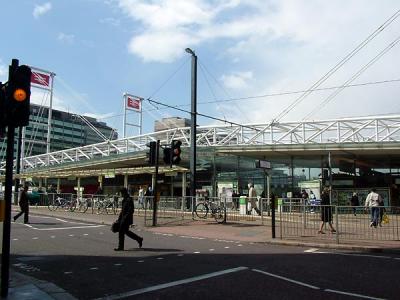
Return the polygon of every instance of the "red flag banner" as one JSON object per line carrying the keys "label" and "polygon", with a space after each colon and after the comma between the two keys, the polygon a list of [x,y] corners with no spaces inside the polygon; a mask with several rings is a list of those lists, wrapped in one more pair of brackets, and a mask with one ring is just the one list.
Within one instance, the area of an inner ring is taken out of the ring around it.
{"label": "red flag banner", "polygon": [[129,109],[133,109],[139,111],[141,110],[141,100],[140,98],[136,98],[129,96],[128,95],[126,102],[126,107]]}
{"label": "red flag banner", "polygon": [[31,81],[31,83],[38,85],[42,87],[46,87],[49,88],[50,86],[50,75],[38,71],[32,70]]}

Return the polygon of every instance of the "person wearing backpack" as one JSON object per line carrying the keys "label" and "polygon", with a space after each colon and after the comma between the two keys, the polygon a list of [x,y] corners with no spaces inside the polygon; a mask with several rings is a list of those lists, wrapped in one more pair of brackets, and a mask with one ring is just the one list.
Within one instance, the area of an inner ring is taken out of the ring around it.
{"label": "person wearing backpack", "polygon": [[383,201],[382,197],[377,193],[375,188],[373,188],[369,194],[367,196],[365,203],[365,207],[368,208],[368,206],[371,210],[371,220],[370,227],[374,227],[376,228],[379,222],[380,216],[380,206]]}

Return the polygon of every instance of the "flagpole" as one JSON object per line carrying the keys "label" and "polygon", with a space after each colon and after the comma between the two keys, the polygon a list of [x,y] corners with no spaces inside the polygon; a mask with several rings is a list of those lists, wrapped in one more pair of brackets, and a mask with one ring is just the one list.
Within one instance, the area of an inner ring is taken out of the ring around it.
{"label": "flagpole", "polygon": [[47,147],[46,152],[49,153],[50,153],[51,135],[51,130],[52,122],[51,124],[52,118],[52,108],[53,96],[54,78],[55,74],[54,73],[50,73],[51,79],[50,98],[49,108],[48,115],[48,124],[47,139],[46,143]]}

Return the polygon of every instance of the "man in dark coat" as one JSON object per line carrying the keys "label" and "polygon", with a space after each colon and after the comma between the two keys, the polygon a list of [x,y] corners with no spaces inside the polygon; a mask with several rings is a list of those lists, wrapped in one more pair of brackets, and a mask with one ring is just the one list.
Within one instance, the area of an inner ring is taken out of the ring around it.
{"label": "man in dark coat", "polygon": [[119,224],[119,241],[118,248],[113,249],[116,251],[124,251],[124,245],[125,233],[129,237],[137,241],[141,249],[142,245],[144,239],[129,230],[129,226],[133,224],[133,220],[134,206],[132,198],[130,197],[126,188],[121,189],[121,194],[123,198],[121,211],[117,221]]}
{"label": "man in dark coat", "polygon": [[23,213],[24,215],[24,224],[28,224],[29,222],[29,202],[27,193],[28,189],[28,186],[24,186],[23,190],[22,190],[20,195],[19,204],[21,210],[22,211],[13,217],[14,221],[15,222]]}

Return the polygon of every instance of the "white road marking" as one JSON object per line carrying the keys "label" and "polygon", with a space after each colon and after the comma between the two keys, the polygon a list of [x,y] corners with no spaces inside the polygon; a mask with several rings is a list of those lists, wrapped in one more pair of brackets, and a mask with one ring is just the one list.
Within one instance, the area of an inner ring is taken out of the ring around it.
{"label": "white road marking", "polygon": [[239,247],[240,247],[244,246],[241,244],[236,245]]}
{"label": "white road marking", "polygon": [[265,275],[266,275],[280,279],[290,282],[300,285],[310,288],[314,289],[319,290],[320,288],[316,286],[308,284],[298,281],[285,277],[278,275],[263,271],[255,269],[253,269],[251,270]]}
{"label": "white road marking", "polygon": [[118,263],[114,264],[114,266],[122,266],[122,264],[121,263]]}
{"label": "white road marking", "polygon": [[74,234],[71,234],[68,236],[73,237],[74,237]]}
{"label": "white road marking", "polygon": [[18,241],[18,238],[14,238],[13,241]]}
{"label": "white road marking", "polygon": [[38,239],[38,237],[34,237],[31,239],[36,240]]}
{"label": "white road marking", "polygon": [[143,263],[145,261],[143,260],[140,260],[136,262],[140,263]]}
{"label": "white road marking", "polygon": [[92,267],[92,268],[89,269],[91,270],[98,270],[100,268],[96,267]]}
{"label": "white road marking", "polygon": [[228,249],[231,247],[227,246],[223,248]]}
{"label": "white road marking", "polygon": [[195,254],[200,254],[200,251],[194,251],[196,252],[192,252]]}
{"label": "white road marking", "polygon": [[368,296],[363,295],[359,294],[353,293],[344,292],[335,290],[327,289],[323,290],[326,292],[328,292],[335,293],[345,295],[357,297],[367,299],[380,300],[384,300],[384,298],[379,298]]}
{"label": "white road marking", "polygon": [[82,235],[87,236],[90,235],[86,233]]}
{"label": "white road marking", "polygon": [[214,251],[216,249],[209,249],[209,251]]}
{"label": "white road marking", "polygon": [[28,224],[24,224],[24,225],[29,227],[32,229],[42,231],[62,230],[76,229],[80,229],[95,228],[102,227],[106,225],[98,225],[80,226],[64,227],[46,228],[37,228],[32,226]]}
{"label": "white road marking", "polygon": [[165,258],[161,257],[158,257],[157,260],[163,260]]}
{"label": "white road marking", "polygon": [[373,258],[388,259],[392,259],[392,257],[388,256],[368,255],[370,254],[359,254],[343,253],[331,253],[333,254],[346,256],[350,256],[367,257]]}
{"label": "white road marking", "polygon": [[146,293],[163,289],[175,286],[177,286],[206,279],[223,275],[249,269],[246,267],[238,267],[236,268],[228,269],[211,273],[206,274],[185,279],[175,281],[167,283],[157,285],[131,291],[123,293],[117,294],[95,299],[96,300],[111,300],[124,298],[132,296]]}
{"label": "white road marking", "polygon": [[99,232],[100,236],[101,235],[105,234],[103,232]]}
{"label": "white road marking", "polygon": [[50,238],[54,239],[56,237],[54,236],[50,236]]}
{"label": "white road marking", "polygon": [[70,271],[66,271],[66,272],[63,273],[65,274],[70,274],[74,273]]}
{"label": "white road marking", "polygon": [[315,252],[319,250],[318,248],[311,248],[307,250],[304,250],[305,253],[311,253]]}

